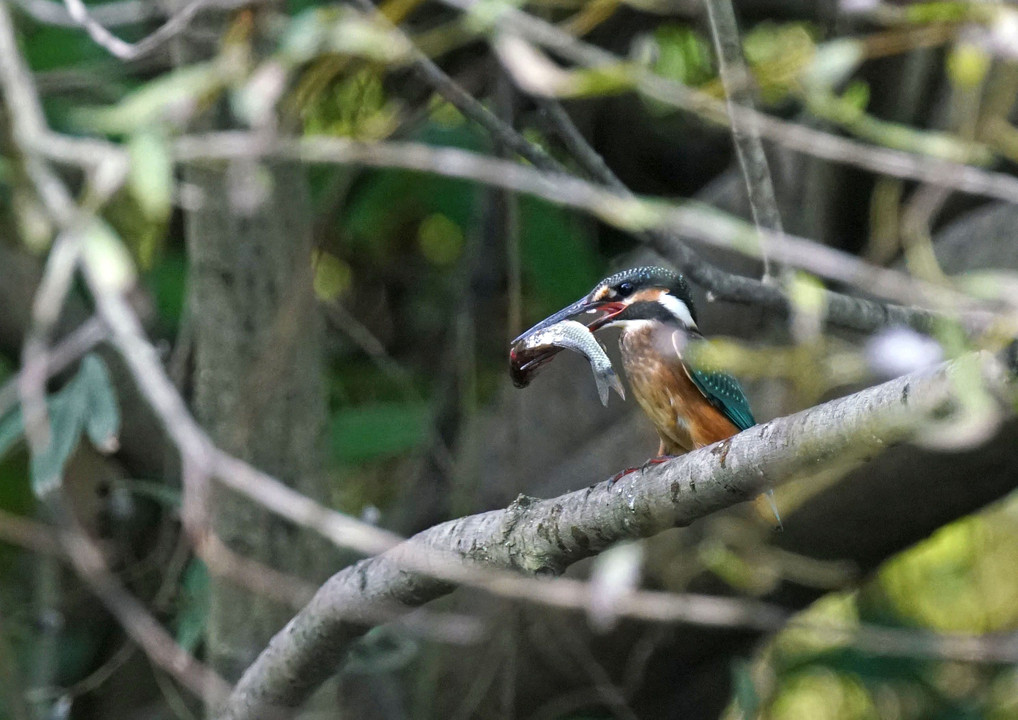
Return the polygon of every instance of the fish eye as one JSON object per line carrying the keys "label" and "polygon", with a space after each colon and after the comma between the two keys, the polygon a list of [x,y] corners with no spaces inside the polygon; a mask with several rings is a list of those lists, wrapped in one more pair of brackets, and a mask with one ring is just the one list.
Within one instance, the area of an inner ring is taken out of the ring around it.
{"label": "fish eye", "polygon": [[622,282],[616,287],[616,291],[619,297],[627,297],[632,294],[635,289],[634,285],[630,282]]}

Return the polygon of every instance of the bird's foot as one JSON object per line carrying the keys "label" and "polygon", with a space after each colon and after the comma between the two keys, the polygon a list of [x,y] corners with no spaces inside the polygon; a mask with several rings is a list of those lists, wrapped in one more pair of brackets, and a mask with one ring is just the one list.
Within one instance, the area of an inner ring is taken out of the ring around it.
{"label": "bird's foot", "polygon": [[630,467],[614,475],[608,482],[608,489],[611,489],[618,480],[627,475],[639,471],[642,475],[649,466],[661,464],[678,456],[673,455],[661,455],[650,459],[638,467]]}
{"label": "bird's foot", "polygon": [[655,465],[661,464],[679,456],[676,455],[669,455],[661,455],[648,459],[640,468],[641,473],[645,472],[648,467]]}
{"label": "bird's foot", "polygon": [[613,476],[608,482],[608,489],[610,490],[618,480],[627,475],[642,469],[637,467],[630,467]]}

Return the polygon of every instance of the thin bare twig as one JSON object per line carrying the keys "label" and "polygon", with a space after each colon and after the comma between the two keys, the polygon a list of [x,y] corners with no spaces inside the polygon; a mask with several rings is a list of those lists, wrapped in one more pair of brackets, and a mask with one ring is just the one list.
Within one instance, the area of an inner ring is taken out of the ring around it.
{"label": "thin bare twig", "polygon": [[[107,27],[134,25],[162,16],[164,12],[159,3],[148,0],[120,0],[89,6],[90,13],[96,21]],[[66,27],[73,27],[79,25],[62,3],[51,0],[14,0],[14,4],[33,19],[45,24]]]}
{"label": "thin bare twig", "polygon": [[797,152],[878,173],[940,185],[971,194],[981,195],[1018,203],[1018,178],[1008,174],[902,151],[875,146],[777,118],[750,108],[735,105],[728,112],[724,103],[705,93],[657,75],[648,69],[625,62],[611,53],[576,38],[552,24],[507,4],[502,5],[496,10],[486,3],[482,11],[479,0],[440,0],[445,4],[468,13],[478,12],[486,25],[500,31],[508,30],[547,48],[584,67],[615,67],[634,83],[637,89],[648,96],[682,110],[693,112],[712,122],[728,125],[730,116],[745,124],[754,123],[763,137]]}
{"label": "thin bare twig", "polygon": [[152,33],[136,43],[129,43],[122,40],[109,31],[103,24],[93,17],[89,10],[81,0],[63,0],[71,18],[82,27],[97,44],[119,59],[128,61],[139,58],[153,51],[184,30],[198,13],[210,4],[210,0],[193,0],[171,16],[165,23]]}
{"label": "thin bare twig", "polygon": [[31,317],[32,321],[22,349],[22,369],[19,375],[19,387],[26,439],[33,454],[41,454],[51,442],[45,396],[45,387],[48,376],[47,361],[52,334],[55,328],[66,297],[70,289],[78,259],[79,243],[77,235],[72,232],[64,232],[59,235],[50,252],[42,278],[33,300]]}
{"label": "thin bare twig", "polygon": [[[514,190],[585,211],[623,229],[663,228],[713,246],[750,252],[757,246],[754,227],[699,203],[688,203],[681,206],[624,195],[571,176],[550,176],[533,168],[459,149],[402,142],[359,143],[342,138],[321,137],[256,141],[248,132],[222,132],[178,138],[174,154],[182,163],[199,160],[281,156],[311,164],[352,163],[375,167],[397,167],[466,179]],[[934,307],[977,309],[978,302],[953,291],[916,280],[900,272],[871,265],[857,257],[792,235],[764,233],[774,259],[824,277],[867,289],[870,293],[906,302],[925,302]],[[833,323],[867,330],[889,323],[910,324],[925,328],[929,321],[928,311],[878,303],[826,292],[828,316]],[[743,285],[744,296],[732,291],[733,299],[787,308],[787,301],[779,291],[770,296],[757,280]],[[681,249],[662,247],[665,256],[681,254]],[[984,316],[969,318],[981,324]]]}
{"label": "thin bare twig", "polygon": [[127,640],[101,665],[84,678],[67,687],[39,687],[31,689],[28,694],[29,700],[33,702],[50,702],[62,697],[74,698],[95,691],[111,678],[137,651],[137,646],[132,640]]}
{"label": "thin bare twig", "polygon": [[[66,369],[102,342],[106,336],[105,327],[98,318],[93,317],[81,325],[66,337],[47,351],[44,360],[44,376],[48,379]],[[16,377],[6,382],[0,389],[0,417],[6,414],[18,401],[20,380]]]}
{"label": "thin bare twig", "polygon": [[[770,171],[755,119],[751,118],[746,123],[737,111],[738,106],[753,109],[752,86],[749,73],[742,56],[741,42],[731,0],[704,0],[707,11],[720,74],[726,97],[726,104],[736,154],[745,183],[750,210],[755,226],[782,235],[783,229]],[[769,281],[771,272],[766,244],[760,248],[764,282]]]}
{"label": "thin bare twig", "polygon": [[610,168],[599,153],[589,144],[558,99],[536,96],[535,100],[543,113],[551,122],[556,133],[568,152],[579,164],[582,170],[591,178],[611,189],[627,195],[633,195],[629,189]]}
{"label": "thin bare twig", "polygon": [[0,509],[0,541],[11,543],[41,554],[50,555],[62,555],[63,551],[60,545],[54,538],[52,530],[49,526],[22,516]]}
{"label": "thin bare twig", "polygon": [[403,40],[408,48],[416,70],[420,77],[466,117],[484,128],[495,142],[503,145],[539,168],[550,171],[563,172],[561,165],[538,145],[528,140],[469,93],[423,52],[403,30],[391,22],[378,9],[371,0],[354,0],[367,13],[371,14],[391,32]]}
{"label": "thin bare twig", "polygon": [[208,703],[217,703],[230,692],[230,686],[214,672],[198,661],[178,644],[137,599],[127,591],[109,569],[102,554],[69,512],[62,512],[64,528],[60,535],[60,541],[80,578],[103,603],[151,660]]}

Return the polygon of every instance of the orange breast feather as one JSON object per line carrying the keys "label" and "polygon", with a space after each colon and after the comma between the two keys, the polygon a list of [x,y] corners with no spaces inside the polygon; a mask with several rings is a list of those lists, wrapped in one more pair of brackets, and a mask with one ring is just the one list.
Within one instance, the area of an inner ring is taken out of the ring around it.
{"label": "orange breast feather", "polygon": [[679,351],[681,345],[662,335],[677,332],[667,328],[651,327],[624,333],[621,339],[623,362],[635,397],[656,428],[661,440],[659,454],[681,454],[733,436],[740,431],[721,411],[708,401],[686,372]]}

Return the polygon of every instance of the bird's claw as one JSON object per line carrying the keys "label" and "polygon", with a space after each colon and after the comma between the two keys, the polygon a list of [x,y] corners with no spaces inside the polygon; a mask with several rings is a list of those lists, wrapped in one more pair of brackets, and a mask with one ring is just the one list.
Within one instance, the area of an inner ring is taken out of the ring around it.
{"label": "bird's claw", "polygon": [[641,468],[633,467],[629,467],[610,478],[608,482],[608,489],[610,490],[618,480],[627,475],[637,471],[642,469]]}
{"label": "bird's claw", "polygon": [[678,456],[675,455],[661,455],[648,459],[640,468],[641,474],[644,473],[649,466],[661,464]]}
{"label": "bird's claw", "polygon": [[608,489],[610,490],[618,480],[627,475],[638,471],[643,474],[649,466],[661,464],[678,456],[672,455],[661,455],[649,459],[639,467],[630,467],[614,475],[608,482]]}

